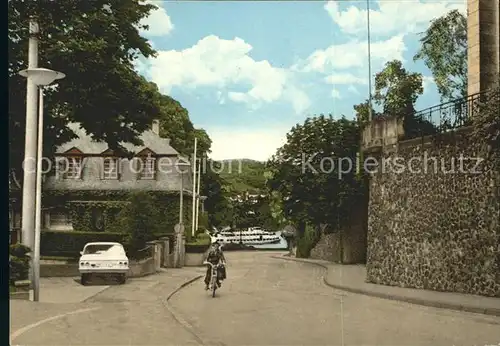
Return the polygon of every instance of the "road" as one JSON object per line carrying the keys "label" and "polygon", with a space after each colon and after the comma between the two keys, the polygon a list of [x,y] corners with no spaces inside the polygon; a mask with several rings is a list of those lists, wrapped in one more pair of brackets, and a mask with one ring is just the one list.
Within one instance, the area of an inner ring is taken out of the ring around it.
{"label": "road", "polygon": [[227,253],[228,267],[228,279],[214,299],[208,292],[204,293],[201,281],[184,289],[175,295],[170,302],[199,335],[209,342],[230,345],[419,345],[447,346],[456,345],[500,345],[500,318],[427,307],[353,294],[335,290],[323,284],[323,269],[313,265],[270,258],[269,253]]}
{"label": "road", "polygon": [[[308,264],[272,259],[270,253],[233,252],[225,254],[228,260],[228,279],[214,299],[205,291],[201,280],[183,288],[167,303],[166,296],[176,287],[204,271],[198,268],[184,268],[144,278],[131,280],[126,285],[109,287],[104,290],[88,287],[95,295],[82,301],[66,298],[55,304],[57,294],[47,295],[52,301],[36,303],[11,300],[11,333],[15,338],[11,345],[210,345],[423,345],[481,345],[498,345],[500,341],[500,318],[424,307],[337,291],[322,284],[323,269]],[[84,288],[78,287],[76,282],[62,280],[68,293],[75,291],[82,297]]]}

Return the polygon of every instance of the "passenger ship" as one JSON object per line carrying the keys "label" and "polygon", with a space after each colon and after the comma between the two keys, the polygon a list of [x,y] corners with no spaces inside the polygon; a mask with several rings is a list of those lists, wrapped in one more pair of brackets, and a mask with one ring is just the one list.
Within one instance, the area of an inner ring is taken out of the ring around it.
{"label": "passenger ship", "polygon": [[234,243],[239,244],[239,243],[247,245],[258,245],[278,243],[281,241],[281,232],[275,232],[277,233],[266,231],[259,227],[251,227],[244,231],[236,231],[224,230],[217,233],[211,237],[213,241],[217,240],[222,242],[224,244]]}

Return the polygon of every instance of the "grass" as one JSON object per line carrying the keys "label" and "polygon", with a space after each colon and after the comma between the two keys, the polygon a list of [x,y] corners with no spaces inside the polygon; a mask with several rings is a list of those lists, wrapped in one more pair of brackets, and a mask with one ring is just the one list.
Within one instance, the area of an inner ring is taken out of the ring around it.
{"label": "grass", "polygon": [[9,286],[9,293],[13,293],[17,291],[16,287],[14,286]]}

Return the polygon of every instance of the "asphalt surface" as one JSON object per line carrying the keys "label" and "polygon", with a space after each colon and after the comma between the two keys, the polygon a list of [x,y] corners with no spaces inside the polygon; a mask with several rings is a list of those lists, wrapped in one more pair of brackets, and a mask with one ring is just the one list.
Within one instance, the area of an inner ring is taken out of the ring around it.
{"label": "asphalt surface", "polygon": [[170,303],[200,337],[208,342],[230,345],[412,345],[441,345],[445,346],[472,345],[500,345],[500,318],[496,317],[427,307],[344,292],[324,285],[322,277],[325,273],[322,268],[309,264],[273,259],[269,253],[248,253],[225,253],[228,261],[227,271],[228,279],[213,299],[208,292],[203,292],[203,283],[199,282],[185,288],[172,297]]}
{"label": "asphalt surface", "polygon": [[272,259],[272,253],[226,252],[228,277],[214,299],[205,289],[201,279],[181,289],[167,303],[166,298],[182,284],[204,272],[203,268],[174,269],[149,277],[131,280],[124,285],[92,286],[82,288],[72,279],[54,279],[45,283],[45,290],[55,290],[45,294],[46,300],[38,303],[23,301],[11,301],[11,329],[12,345],[217,345],[407,345],[480,346],[500,344],[500,317],[476,314],[426,307],[338,291],[323,284],[324,269],[310,264]]}

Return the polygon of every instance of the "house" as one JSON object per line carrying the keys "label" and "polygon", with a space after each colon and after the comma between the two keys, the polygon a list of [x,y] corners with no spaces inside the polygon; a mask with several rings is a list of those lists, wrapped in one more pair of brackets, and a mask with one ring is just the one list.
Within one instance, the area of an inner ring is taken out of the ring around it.
{"label": "house", "polygon": [[[43,182],[42,214],[43,220],[42,230],[55,231],[105,231],[116,215],[122,208],[128,195],[135,191],[147,191],[164,196],[169,196],[169,201],[162,200],[162,206],[169,207],[173,223],[177,223],[179,212],[178,202],[182,176],[182,185],[185,197],[191,196],[192,172],[190,168],[182,174],[176,165],[180,161],[188,162],[170,144],[170,140],[159,136],[159,121],[155,120],[150,129],[140,136],[143,142],[143,146],[135,146],[129,143],[122,144],[126,149],[135,154],[132,158],[116,154],[103,142],[94,141],[77,122],[68,125],[79,137],[58,147],[54,155],[55,159],[49,173],[45,174]],[[185,198],[186,219],[188,216],[189,199]]]}

